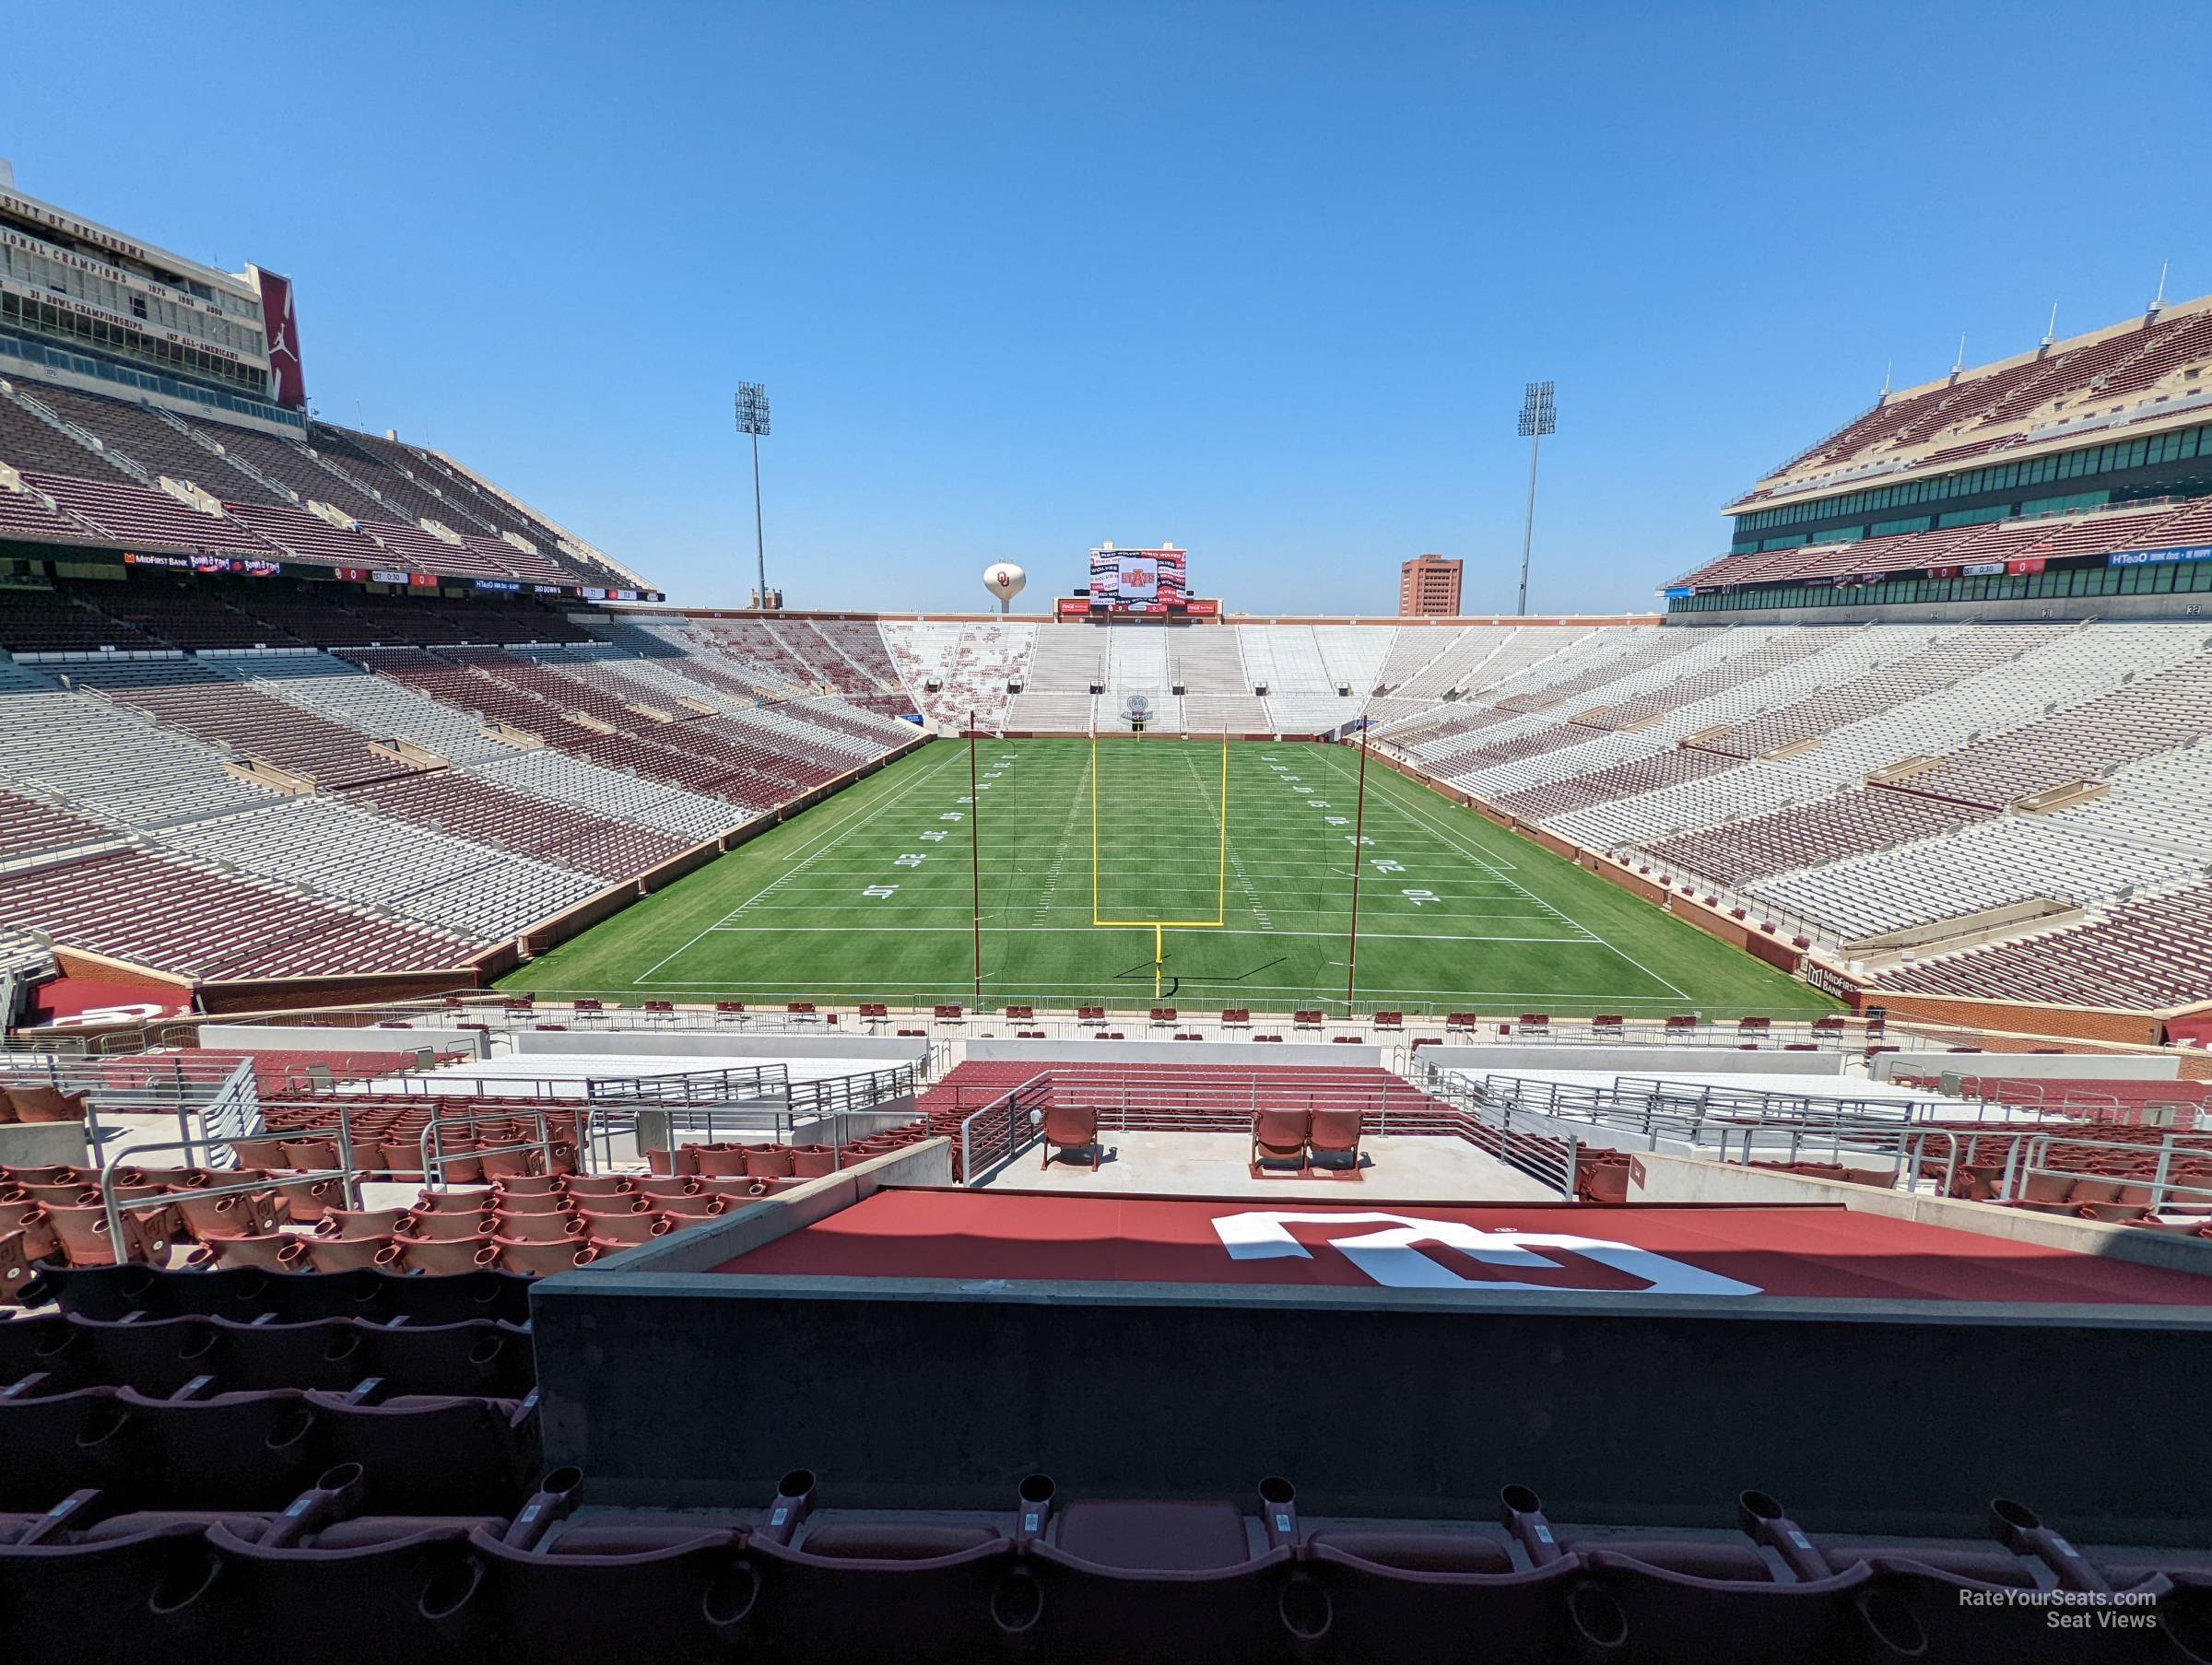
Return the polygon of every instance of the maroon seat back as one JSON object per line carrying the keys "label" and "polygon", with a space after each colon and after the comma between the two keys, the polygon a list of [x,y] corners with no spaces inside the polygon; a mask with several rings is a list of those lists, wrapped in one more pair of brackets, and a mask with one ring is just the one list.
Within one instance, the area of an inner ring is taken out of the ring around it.
{"label": "maroon seat back", "polygon": [[1308,1143],[1314,1154],[1348,1155],[1357,1153],[1359,1144],[1361,1115],[1357,1109],[1317,1109],[1312,1112]]}
{"label": "maroon seat back", "polygon": [[401,1208],[351,1211],[332,1207],[316,1225],[315,1235],[321,1238],[346,1241],[387,1238],[410,1211]]}
{"label": "maroon seat back", "polygon": [[1254,1114],[1252,1137],[1263,1159],[1303,1159],[1313,1115],[1308,1109],[1263,1109]]}
{"label": "maroon seat back", "polygon": [[278,1225],[276,1199],[267,1192],[241,1192],[213,1198],[195,1197],[188,1193],[178,1196],[177,1205],[191,1234],[201,1239],[221,1236],[261,1236],[276,1232]]}
{"label": "maroon seat back", "polygon": [[1043,1136],[1048,1145],[1077,1147],[1095,1143],[1098,1133],[1098,1114],[1096,1107],[1084,1105],[1053,1105],[1045,1110]]}
{"label": "maroon seat back", "polygon": [[161,1266],[167,1263],[170,1246],[167,1239],[149,1230],[133,1213],[123,1214],[124,1242],[122,1254],[117,1254],[109,1228],[105,1209],[99,1206],[50,1207],[46,1213],[67,1261],[74,1266],[100,1266],[130,1260]]}
{"label": "maroon seat back", "polygon": [[18,1121],[26,1123],[53,1123],[84,1120],[88,1104],[88,1093],[66,1093],[50,1086],[18,1086],[7,1089],[7,1095]]}

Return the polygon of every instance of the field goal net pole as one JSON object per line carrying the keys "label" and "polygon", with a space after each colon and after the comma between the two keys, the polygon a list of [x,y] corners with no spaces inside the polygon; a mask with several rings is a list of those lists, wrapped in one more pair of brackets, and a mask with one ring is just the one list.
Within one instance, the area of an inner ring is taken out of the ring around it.
{"label": "field goal net pole", "polygon": [[968,723],[969,758],[971,773],[970,818],[971,854],[971,897],[973,929],[974,1006],[979,1013],[983,1009],[982,932],[982,912],[980,880],[980,793],[977,783],[977,723],[975,711],[971,709]]}
{"label": "field goal net pole", "polygon": [[1356,1017],[1356,983],[1359,885],[1363,867],[1365,778],[1368,752],[1366,718],[1359,718],[1359,745],[1355,819],[1352,848],[1352,877],[1347,940],[1347,967],[1346,1014],[1347,1022]]}
{"label": "field goal net pole", "polygon": [[1169,928],[1192,930],[1218,929],[1225,927],[1226,894],[1229,752],[1229,735],[1225,729],[1221,735],[1218,805],[1218,823],[1217,909],[1213,919],[1112,919],[1101,917],[1100,885],[1100,788],[1098,739],[1094,721],[1090,735],[1090,794],[1092,802],[1092,836],[1091,855],[1094,928],[1150,928],[1155,932],[1154,1001],[1159,1000],[1164,978],[1164,931]]}

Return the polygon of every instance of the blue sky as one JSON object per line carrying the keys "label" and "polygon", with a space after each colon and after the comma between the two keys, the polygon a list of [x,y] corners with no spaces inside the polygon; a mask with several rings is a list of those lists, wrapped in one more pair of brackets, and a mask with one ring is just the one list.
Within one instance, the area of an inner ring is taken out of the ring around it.
{"label": "blue sky", "polygon": [[1543,611],[1651,607],[1653,586],[1724,546],[1721,504],[1761,472],[1870,402],[1891,359],[1900,386],[1943,373],[1965,333],[1970,362],[2031,347],[2057,299],[2062,334],[2139,311],[2169,257],[2174,298],[2212,290],[2212,222],[2201,214],[2202,49],[2112,28],[2106,7],[1359,5],[260,6],[212,2],[192,10],[206,80],[186,46],[101,54],[96,74],[10,77],[0,136],[24,190],[232,269],[250,259],[296,277],[310,395],[324,416],[447,448],[660,582],[682,603],[742,603],[752,572],[749,482],[730,419],[736,379],[770,384],[777,429],[763,448],[771,575],[793,606],[980,607],[985,562],[1021,561],[1032,608],[1077,584],[1088,545],[1171,539],[1192,550],[1193,589],[1242,611],[1391,612],[1398,561],[1426,549],[1466,557],[1468,610],[1511,607],[1527,455],[1512,427],[1524,380],[1557,380],[1561,431],[1546,445],[1531,606]]}

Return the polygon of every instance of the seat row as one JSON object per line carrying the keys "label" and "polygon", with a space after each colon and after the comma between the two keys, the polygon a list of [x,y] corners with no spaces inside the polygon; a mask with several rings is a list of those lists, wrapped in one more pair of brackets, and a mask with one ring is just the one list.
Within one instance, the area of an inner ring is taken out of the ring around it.
{"label": "seat row", "polygon": [[497,1319],[467,1319],[435,1324],[380,1322],[350,1316],[269,1323],[199,1314],[107,1319],[48,1311],[0,1324],[0,1397],[50,1396],[92,1387],[126,1387],[165,1399],[206,1378],[218,1392],[283,1388],[348,1392],[373,1378],[394,1395],[459,1394],[520,1401],[536,1385],[529,1327]]}
{"label": "seat row", "polygon": [[393,1393],[372,1380],[343,1392],[287,1389],[216,1391],[204,1378],[165,1396],[106,1386],[0,1397],[0,1447],[11,1454],[0,1472],[0,1514],[44,1513],[73,1494],[91,1487],[147,1510],[278,1512],[336,1464],[358,1464],[364,1472],[363,1502],[382,1513],[506,1512],[526,1498],[538,1464],[535,1390],[522,1399]]}
{"label": "seat row", "polygon": [[[0,1235],[18,1284],[33,1263],[57,1258],[74,1268],[135,1263],[167,1268],[186,1241],[197,1244],[181,1261],[184,1267],[256,1268],[266,1272],[334,1273],[370,1269],[437,1276],[495,1269],[532,1277],[569,1270],[700,1224],[801,1181],[788,1173],[728,1178],[519,1175],[481,1189],[424,1190],[407,1206],[348,1210],[341,1180],[329,1170],[282,1177],[257,1170],[115,1170],[111,1177],[123,1230],[118,1244],[99,1189],[79,1169],[23,1169],[0,1188]],[[268,1178],[267,1189],[237,1189]]]}
{"label": "seat row", "polygon": [[[1999,1500],[1983,1541],[1849,1538],[1807,1531],[1761,1493],[1742,1495],[1736,1528],[1669,1537],[1554,1524],[1527,1487],[1506,1487],[1497,1526],[1300,1519],[1294,1488],[1270,1479],[1250,1507],[1224,1500],[1069,1499],[1032,1475],[999,1512],[883,1514],[817,1507],[812,1473],[786,1474],[766,1507],[667,1513],[589,1507],[590,1480],[572,1469],[548,1472],[524,1497],[462,1496],[447,1486],[438,1507],[400,1507],[368,1463],[347,1460],[308,1477],[283,1504],[265,1502],[282,1483],[224,1489],[254,1504],[147,1507],[125,1488],[81,1487],[0,1518],[0,1615],[30,1658],[258,1654],[296,1640],[302,1614],[343,1612],[346,1623],[319,1628],[314,1651],[328,1665],[422,1656],[506,1661],[601,1658],[947,1661],[1002,1658],[1463,1661],[1475,1636],[1488,1658],[1520,1660],[1712,1661],[2041,1659],[2120,1660],[2195,1657],[2173,1641],[2201,1636],[2212,1593],[2203,1556],[2179,1551],[2090,1560],[2023,1505]],[[2139,1620],[2131,1625],[2053,1625],[2050,1619],[2098,1607]]]}
{"label": "seat row", "polygon": [[[0,1124],[71,1122],[84,1120],[90,1104],[88,1091],[69,1091],[53,1086],[33,1085],[0,1085]],[[0,1177],[7,1170],[0,1167]]]}

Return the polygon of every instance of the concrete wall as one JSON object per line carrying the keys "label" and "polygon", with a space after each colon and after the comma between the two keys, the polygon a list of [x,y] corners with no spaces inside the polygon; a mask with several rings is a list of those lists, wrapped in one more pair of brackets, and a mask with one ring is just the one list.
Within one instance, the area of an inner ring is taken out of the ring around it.
{"label": "concrete wall", "polygon": [[1003,1507],[1024,1473],[1052,1473],[1063,1496],[1248,1496],[1260,1475],[1287,1474],[1309,1512],[1484,1519],[1506,1482],[1535,1486],[1556,1519],[1722,1523],[1738,1488],[1763,1488],[1819,1530],[1977,1535],[1991,1495],[2020,1495],[2070,1534],[2088,1541],[2195,1542],[2203,1526],[2202,1474],[2212,1471],[2212,1422],[2198,1413],[2212,1358],[2212,1327],[2195,1308],[1852,1303],[1172,1284],[753,1278],[621,1270],[549,1278],[533,1289],[547,1462],[582,1465],[596,1502],[758,1507],[788,1468],[813,1468],[826,1502],[864,1507]]}
{"label": "concrete wall", "polygon": [[1830,1078],[1841,1076],[1846,1055],[1840,1052],[1743,1051],[1731,1048],[1643,1046],[1592,1046],[1448,1043],[1444,1047],[1421,1049],[1422,1061],[1448,1068],[1504,1073],[1568,1071],[1604,1071],[1645,1077],[1678,1077],[1736,1074],[1794,1074]]}
{"label": "concrete wall", "polygon": [[[1913,1221],[1988,1237],[2212,1276],[2212,1242],[1994,1204],[1897,1191],[1763,1169],[1656,1153],[1641,1155],[1631,1169],[1630,1202],[1646,1202],[1839,1204],[1852,1211]],[[1853,1158],[1853,1166],[1877,1166]]]}
{"label": "concrete wall", "polygon": [[90,1162],[86,1125],[81,1120],[49,1123],[22,1123],[0,1125],[0,1167],[34,1167],[61,1164],[82,1167]]}
{"label": "concrete wall", "polygon": [[1877,1078],[1887,1082],[1900,1074],[1932,1076],[1951,1071],[1961,1076],[1985,1075],[2064,1080],[2095,1079],[2173,1080],[2179,1077],[2181,1059],[2173,1054],[2104,1053],[1963,1054],[1948,1052],[1900,1052],[1878,1054],[1873,1061]]}
{"label": "concrete wall", "polygon": [[408,1053],[427,1048],[438,1052],[462,1052],[477,1059],[486,1055],[484,1032],[475,1029],[417,1027],[399,1029],[237,1024],[206,1024],[197,1030],[201,1048],[268,1052],[295,1051],[325,1051],[368,1053]]}
{"label": "concrete wall", "polygon": [[[1165,1065],[1232,1065],[1241,1067],[1379,1067],[1384,1061],[1384,1048],[1374,1044],[1293,1043],[1257,1045],[1245,1040],[1185,1042],[1137,1040],[1102,1043],[1085,1038],[1043,1040],[977,1039],[966,1043],[965,1057],[971,1061],[1002,1061],[1033,1062],[1039,1065],[1116,1064]],[[1140,1031],[1124,1026],[1123,1033],[1135,1034]]]}
{"label": "concrete wall", "polygon": [[666,1031],[596,1029],[558,1031],[517,1030],[511,1037],[517,1055],[537,1054],[580,1056],[618,1054],[668,1057],[677,1069],[684,1059],[701,1057],[850,1059],[858,1072],[921,1060],[928,1053],[927,1038],[882,1037],[841,1032],[755,1034],[719,1031]]}

